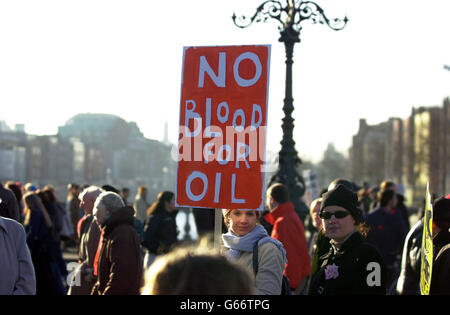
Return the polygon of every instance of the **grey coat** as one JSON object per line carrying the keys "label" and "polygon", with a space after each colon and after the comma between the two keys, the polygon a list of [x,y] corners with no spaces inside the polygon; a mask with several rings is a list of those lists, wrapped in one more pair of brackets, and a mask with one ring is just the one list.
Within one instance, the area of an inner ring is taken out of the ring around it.
{"label": "grey coat", "polygon": [[[283,273],[285,266],[283,255],[276,245],[270,242],[267,242],[260,246],[258,252],[258,272],[255,280],[254,289],[255,294],[260,295],[280,295],[282,284]],[[247,268],[250,273],[253,274],[253,252],[243,252],[237,260],[237,263]],[[225,253],[230,249],[222,247]]]}
{"label": "grey coat", "polygon": [[26,236],[25,231],[21,224],[11,219],[0,217],[0,295],[34,295],[36,292],[36,283],[35,272],[30,253],[26,241]]}

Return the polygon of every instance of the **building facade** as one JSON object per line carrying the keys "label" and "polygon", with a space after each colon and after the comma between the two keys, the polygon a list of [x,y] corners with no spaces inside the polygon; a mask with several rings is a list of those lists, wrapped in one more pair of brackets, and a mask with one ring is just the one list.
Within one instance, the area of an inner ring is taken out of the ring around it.
{"label": "building facade", "polygon": [[354,136],[350,153],[351,171],[353,180],[360,183],[366,181],[372,185],[380,184],[382,180],[389,179],[404,187],[406,199],[409,203],[419,205],[425,196],[426,183],[430,183],[430,190],[438,196],[449,193],[450,187],[450,156],[449,152],[450,138],[448,126],[450,125],[450,115],[449,111],[450,103],[448,98],[443,101],[443,106],[413,108],[411,115],[407,119],[391,118],[385,122],[370,127],[365,120],[361,119],[358,133]]}
{"label": "building facade", "polygon": [[5,123],[0,132],[0,181],[10,180],[25,182],[31,182],[40,187],[50,184],[61,191],[65,190],[68,183],[76,183],[80,185],[95,185],[102,186],[106,184],[112,185],[117,188],[128,187],[132,194],[136,192],[139,185],[146,185],[149,189],[148,201],[156,198],[157,193],[163,190],[175,190],[176,178],[176,162],[172,160],[170,153],[172,146],[166,141],[162,142],[145,138],[134,121],[129,123],[117,116],[100,114],[81,114],[73,117],[65,125],[60,127],[57,135],[45,136],[28,135],[24,133],[24,126],[18,130],[10,130]]}

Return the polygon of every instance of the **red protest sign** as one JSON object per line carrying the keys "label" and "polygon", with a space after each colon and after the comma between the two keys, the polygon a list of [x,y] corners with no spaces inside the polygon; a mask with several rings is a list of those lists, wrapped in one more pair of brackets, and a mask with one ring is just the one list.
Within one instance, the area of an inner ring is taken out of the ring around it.
{"label": "red protest sign", "polygon": [[180,113],[180,130],[178,152],[177,183],[177,206],[238,209],[263,209],[264,199],[264,165],[266,138],[270,45],[250,46],[184,47]]}

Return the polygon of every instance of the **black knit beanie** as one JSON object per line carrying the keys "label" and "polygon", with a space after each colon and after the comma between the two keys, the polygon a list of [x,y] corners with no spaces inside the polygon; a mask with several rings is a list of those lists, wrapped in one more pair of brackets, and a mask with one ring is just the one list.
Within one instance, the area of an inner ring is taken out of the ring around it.
{"label": "black knit beanie", "polygon": [[362,211],[358,207],[358,199],[357,194],[352,191],[348,189],[343,185],[339,185],[334,188],[323,195],[322,200],[320,211],[321,216],[325,207],[334,205],[339,206],[349,211],[354,219],[356,224],[361,223],[362,219]]}

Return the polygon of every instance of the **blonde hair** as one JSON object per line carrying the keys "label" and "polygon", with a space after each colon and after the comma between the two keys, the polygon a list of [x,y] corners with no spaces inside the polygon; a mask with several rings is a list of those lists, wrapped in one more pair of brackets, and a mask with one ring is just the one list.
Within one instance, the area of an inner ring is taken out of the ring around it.
{"label": "blonde hair", "polygon": [[147,187],[148,186],[139,186],[138,189],[138,193],[140,196],[143,192],[148,190]]}
{"label": "blonde hair", "polygon": [[155,261],[145,273],[144,278],[145,283],[141,290],[141,295],[249,295],[253,294],[252,284],[254,280],[252,274],[247,270],[224,257],[210,246],[205,246],[203,239],[198,247],[191,247],[179,248],[163,256],[158,257]]}
{"label": "blonde hair", "polygon": [[389,180],[387,180],[383,181],[380,185],[380,191],[382,191],[392,188],[390,187],[395,187],[396,185],[393,181]]}
{"label": "blonde hair", "polygon": [[322,197],[318,198],[312,201],[311,205],[310,206],[310,216],[313,217],[313,214],[317,205],[317,204],[322,203]]}

